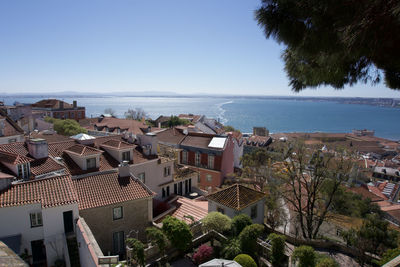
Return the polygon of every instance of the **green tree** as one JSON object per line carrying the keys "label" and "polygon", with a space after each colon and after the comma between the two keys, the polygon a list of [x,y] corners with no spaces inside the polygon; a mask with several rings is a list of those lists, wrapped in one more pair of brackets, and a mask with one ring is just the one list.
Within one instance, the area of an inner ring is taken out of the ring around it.
{"label": "green tree", "polygon": [[390,249],[384,252],[382,256],[380,261],[377,262],[378,265],[381,266],[385,264],[395,258],[400,255],[400,248],[396,248],[394,249]]}
{"label": "green tree", "polygon": [[382,220],[378,214],[369,214],[364,222],[362,226],[359,230],[351,229],[342,233],[343,236],[348,245],[353,246],[359,250],[360,254],[360,261],[364,263],[364,256],[365,252],[370,252],[375,254],[382,255],[385,250],[389,248],[393,248],[397,247],[398,235],[396,231],[388,229],[389,222]]}
{"label": "green tree", "polygon": [[172,127],[182,125],[187,125],[191,123],[189,121],[185,119],[181,119],[177,116],[173,116],[173,114],[167,122],[168,127]]}
{"label": "green tree", "polygon": [[283,206],[283,202],[281,198],[281,191],[278,185],[272,181],[270,181],[267,186],[267,191],[265,203],[265,221],[273,230],[282,225],[287,221],[285,212]]}
{"label": "green tree", "polygon": [[270,169],[269,167],[270,157],[266,150],[262,149],[257,149],[248,154],[244,155],[241,160],[243,165],[242,177],[247,178],[251,178],[255,180],[259,184],[260,188],[264,188],[266,181],[270,176]]}
{"label": "green tree", "polygon": [[271,242],[271,263],[275,266],[280,266],[283,264],[286,257],[285,254],[285,238],[283,235],[279,235],[274,233],[271,233],[268,237],[268,238]]}
{"label": "green tree", "polygon": [[240,245],[242,252],[255,256],[257,252],[257,238],[262,234],[264,230],[264,226],[263,226],[259,224],[253,224],[245,227],[239,235],[239,239]]}
{"label": "green tree", "polygon": [[77,121],[69,119],[61,120],[62,119],[48,118],[44,119],[48,122],[53,123],[53,127],[55,131],[59,134],[67,136],[70,136],[75,135],[81,133],[87,133],[87,131],[85,128],[81,127]]}
{"label": "green tree", "polygon": [[172,245],[176,248],[181,251],[186,251],[191,243],[193,236],[188,225],[184,222],[174,217],[169,216],[165,216],[167,217],[162,221],[163,224],[162,229],[170,241]]}
{"label": "green tree", "polygon": [[233,126],[227,125],[228,126],[224,126],[224,131],[227,132],[239,132],[240,134],[240,130],[235,129]]}
{"label": "green tree", "polygon": [[257,267],[257,265],[253,258],[250,256],[246,254],[239,254],[234,258],[234,262],[235,261],[241,265],[241,266],[246,267]]}
{"label": "green tree", "polygon": [[162,257],[165,255],[165,250],[167,245],[168,239],[167,237],[162,230],[159,229],[155,227],[148,227],[146,230],[146,235],[148,239],[151,243],[152,245],[156,245],[158,248]]}
{"label": "green tree", "polygon": [[323,257],[321,260],[317,261],[316,267],[339,267],[339,265],[334,259],[327,257]]}
{"label": "green tree", "polygon": [[240,234],[245,227],[252,224],[252,220],[251,219],[247,214],[238,214],[240,215],[236,215],[232,220],[232,230],[233,232],[236,236]]}
{"label": "green tree", "polygon": [[145,264],[144,246],[142,242],[134,238],[128,238],[126,241],[127,246],[131,249],[132,249],[132,256],[139,266],[144,266]]}
{"label": "green tree", "polygon": [[300,264],[297,266],[302,267],[315,267],[316,265],[316,257],[315,252],[313,248],[309,246],[300,246],[295,249],[293,253],[293,258]]}
{"label": "green tree", "polygon": [[208,231],[214,230],[220,233],[223,233],[231,229],[231,220],[228,216],[223,214],[219,212],[209,212],[207,216],[202,219],[202,223],[204,228]]}
{"label": "green tree", "polygon": [[225,259],[231,260],[237,256],[238,255],[242,253],[240,246],[240,244],[239,239],[235,238],[231,240],[226,244],[225,243],[223,250],[222,249],[222,254]]}
{"label": "green tree", "polygon": [[256,19],[264,31],[267,38],[271,37],[286,46],[282,56],[285,63],[285,70],[290,80],[290,85],[294,91],[299,91],[307,87],[317,87],[323,85],[329,85],[335,88],[342,88],[346,85],[352,85],[359,81],[375,84],[381,80],[381,71],[383,72],[386,84],[389,88],[400,89],[400,52],[398,48],[400,27],[400,2],[387,0],[368,0],[354,1],[340,0],[336,1],[284,0],[262,0],[262,5],[256,12]]}

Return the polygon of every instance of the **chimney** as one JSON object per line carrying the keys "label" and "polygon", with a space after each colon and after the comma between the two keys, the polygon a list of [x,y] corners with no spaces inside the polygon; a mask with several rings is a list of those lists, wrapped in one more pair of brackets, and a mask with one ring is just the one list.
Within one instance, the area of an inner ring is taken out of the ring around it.
{"label": "chimney", "polygon": [[60,100],[59,103],[59,107],[62,111],[64,108],[64,102]]}
{"label": "chimney", "polygon": [[0,192],[11,187],[12,185],[12,183],[15,179],[16,178],[11,175],[9,175],[9,176],[5,174],[2,174],[6,176],[5,177],[1,179],[0,180]]}
{"label": "chimney", "polygon": [[44,139],[38,138],[34,138],[36,139],[29,139],[26,141],[28,148],[29,154],[36,159],[48,158],[48,144],[46,140]]}
{"label": "chimney", "polygon": [[76,109],[77,107],[77,102],[75,99],[73,102],[73,108]]}
{"label": "chimney", "polygon": [[130,176],[130,168],[129,163],[128,161],[124,161],[118,165],[118,176],[121,177],[126,177]]}
{"label": "chimney", "polygon": [[145,145],[149,145],[151,146],[150,151],[150,155],[157,155],[157,148],[158,144],[157,135],[154,133],[146,133],[145,138]]}

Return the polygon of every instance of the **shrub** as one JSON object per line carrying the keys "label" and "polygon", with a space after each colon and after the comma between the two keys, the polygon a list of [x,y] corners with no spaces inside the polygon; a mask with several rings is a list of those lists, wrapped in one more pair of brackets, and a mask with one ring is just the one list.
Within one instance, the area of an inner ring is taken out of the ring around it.
{"label": "shrub", "polygon": [[257,250],[257,239],[262,232],[263,232],[264,228],[262,225],[258,224],[253,224],[245,227],[240,234],[239,237],[240,246],[242,251],[243,252],[254,256]]}
{"label": "shrub", "polygon": [[268,237],[269,240],[271,240],[271,261],[274,266],[280,266],[283,262],[285,258],[286,257],[284,253],[285,251],[285,238],[284,236],[273,233],[271,233]]}
{"label": "shrub", "polygon": [[169,216],[168,216],[163,220],[162,224],[163,223],[162,229],[170,241],[172,245],[178,249],[179,250],[184,251],[188,248],[191,243],[193,237],[189,227],[185,222],[181,221],[176,218]]}
{"label": "shrub", "polygon": [[339,267],[339,265],[334,259],[327,257],[322,258],[320,261],[319,260],[316,266],[317,267]]}
{"label": "shrub", "polygon": [[55,131],[59,134],[69,136],[75,135],[81,133],[87,133],[86,129],[81,127],[77,121],[69,119],[62,120],[60,119],[50,118],[46,118],[45,121],[52,123],[53,123],[53,127]]}
{"label": "shrub", "polygon": [[222,254],[225,259],[227,259],[231,260],[237,256],[238,255],[242,253],[240,247],[240,243],[238,239],[232,239],[225,245],[223,251],[222,249]]}
{"label": "shrub", "polygon": [[207,216],[203,218],[202,222],[205,229],[209,231],[214,230],[220,233],[230,230],[231,226],[231,220],[228,216],[223,214],[219,212],[210,212]]}
{"label": "shrub", "polygon": [[252,221],[250,217],[246,214],[242,214],[235,216],[232,220],[232,228],[233,232],[235,235],[239,235],[245,227],[252,224]]}
{"label": "shrub", "polygon": [[205,262],[211,259],[213,254],[213,248],[207,245],[203,244],[204,245],[201,245],[193,255],[193,259],[196,264],[200,264]]}
{"label": "shrub", "polygon": [[134,238],[129,238],[126,241],[127,246],[132,249],[132,258],[140,265],[144,266],[145,262],[144,247],[143,243],[138,240]]}
{"label": "shrub", "polygon": [[234,262],[235,261],[241,265],[243,267],[257,267],[257,265],[253,258],[250,256],[246,254],[239,254],[234,258]]}
{"label": "shrub", "polygon": [[157,246],[159,250],[161,255],[163,256],[165,255],[165,251],[167,244],[167,240],[168,242],[167,236],[159,229],[155,227],[149,227],[146,229],[146,233],[147,237],[152,244]]}
{"label": "shrub", "polygon": [[390,249],[383,253],[381,260],[377,262],[379,266],[386,264],[388,262],[394,258],[400,255],[400,248],[396,248],[394,249]]}
{"label": "shrub", "polygon": [[309,246],[300,246],[295,249],[293,254],[293,258],[299,262],[299,267],[314,267],[316,264],[316,257],[315,252],[313,248]]}

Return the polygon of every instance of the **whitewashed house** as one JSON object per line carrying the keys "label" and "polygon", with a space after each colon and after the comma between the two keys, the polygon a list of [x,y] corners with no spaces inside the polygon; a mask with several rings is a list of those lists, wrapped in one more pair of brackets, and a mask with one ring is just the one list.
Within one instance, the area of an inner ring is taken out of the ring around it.
{"label": "whitewashed house", "polygon": [[242,214],[246,214],[252,219],[253,223],[257,223],[262,224],[264,221],[264,213],[265,199],[266,197],[264,193],[244,186],[239,184],[236,184],[211,194],[206,197],[208,201],[208,211],[211,212],[215,211],[220,212],[226,215],[231,218],[237,215]]}
{"label": "whitewashed house", "polygon": [[66,239],[66,235],[75,233],[75,220],[79,217],[78,210],[77,195],[72,185],[71,176],[61,176],[52,178],[36,180],[14,184],[9,183],[7,184],[3,183],[0,189],[0,240],[4,242],[18,254],[25,254],[29,255],[30,264],[42,266],[50,266],[54,265],[55,261],[61,259],[69,266],[69,258]]}

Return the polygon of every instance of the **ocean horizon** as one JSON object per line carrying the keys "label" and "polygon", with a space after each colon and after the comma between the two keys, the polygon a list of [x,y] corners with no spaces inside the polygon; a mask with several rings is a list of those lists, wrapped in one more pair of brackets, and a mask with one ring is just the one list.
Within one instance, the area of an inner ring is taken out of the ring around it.
{"label": "ocean horizon", "polygon": [[[244,132],[252,132],[253,126],[265,126],[271,133],[286,132],[328,132],[337,133],[350,132],[354,129],[366,129],[375,130],[375,135],[381,137],[400,141],[400,108],[395,108],[367,105],[338,103],[333,101],[314,101],[294,99],[283,99],[244,97],[239,96],[231,97],[199,97],[177,96],[168,97],[164,96],[132,97],[107,96],[95,97],[72,97],[56,97],[70,103],[76,99],[79,106],[86,106],[86,117],[96,117],[102,114],[107,107],[115,110],[117,116],[122,118],[129,108],[142,108],[150,118],[155,119],[161,115],[169,116],[183,113],[202,114],[215,119],[226,125],[230,125]],[[31,97],[3,96],[6,105],[11,105],[15,102],[26,103],[33,103],[49,96],[43,95]]]}

